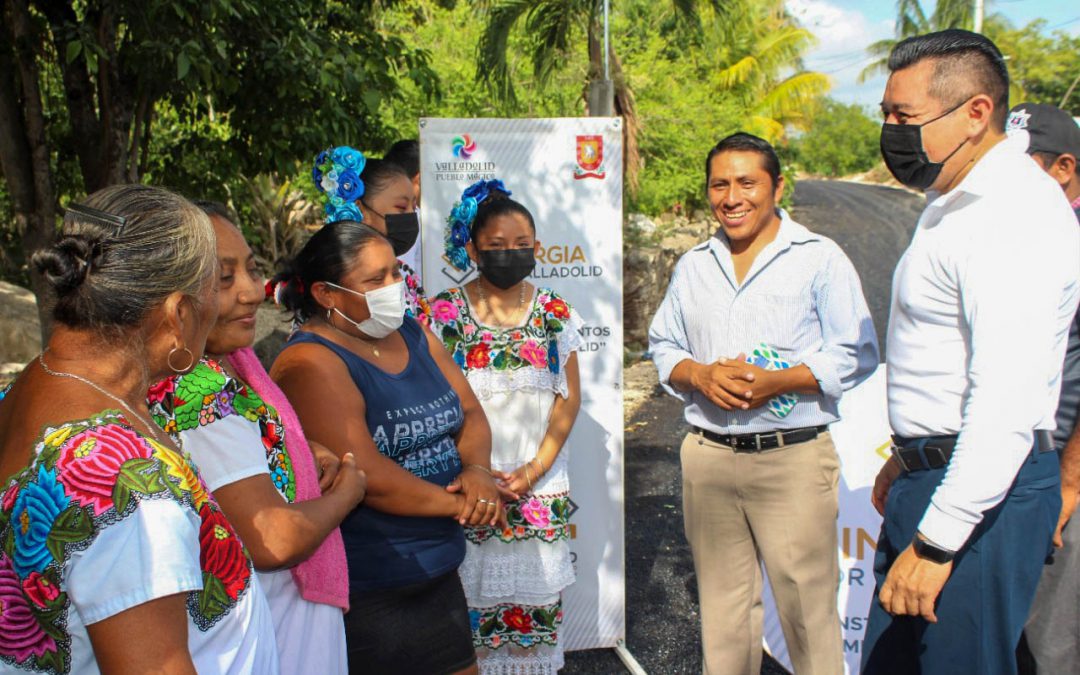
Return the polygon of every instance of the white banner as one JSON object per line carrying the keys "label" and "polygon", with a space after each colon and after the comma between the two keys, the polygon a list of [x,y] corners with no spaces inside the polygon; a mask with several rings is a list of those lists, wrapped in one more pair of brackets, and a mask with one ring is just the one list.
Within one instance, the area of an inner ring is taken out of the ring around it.
{"label": "white banner", "polygon": [[531,281],[538,286],[549,287],[563,295],[583,317],[586,346],[579,356],[583,405],[563,452],[570,452],[571,499],[577,508],[572,517],[572,550],[578,580],[563,594],[564,621],[560,638],[567,650],[610,647],[625,636],[622,365],[622,126],[619,118],[518,119],[424,119],[420,122],[421,167],[422,279],[429,296],[472,279],[476,272],[460,273],[443,260],[445,220],[466,186],[480,179],[500,178],[534,217],[541,249]]}
{"label": "white banner", "polygon": [[[837,524],[841,580],[838,596],[838,607],[842,628],[846,673],[850,675],[858,674],[867,619],[874,588],[873,562],[882,519],[873,507],[870,498],[874,480],[881,466],[889,455],[890,431],[887,414],[886,371],[883,363],[871,377],[843,395],[840,406],[841,421],[829,426],[842,465],[839,492],[839,516]],[[791,671],[791,665],[771,591],[766,583],[764,638],[770,653]]]}

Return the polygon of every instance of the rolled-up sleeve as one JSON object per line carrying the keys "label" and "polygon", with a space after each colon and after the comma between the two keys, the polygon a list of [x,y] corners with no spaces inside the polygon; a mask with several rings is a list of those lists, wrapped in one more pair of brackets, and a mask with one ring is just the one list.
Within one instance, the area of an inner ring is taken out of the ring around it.
{"label": "rolled-up sleeve", "polygon": [[690,394],[675,389],[670,382],[671,373],[678,364],[684,360],[693,358],[689,350],[689,345],[679,293],[680,286],[685,282],[684,266],[680,264],[676,268],[664,297],[651,323],[649,331],[649,347],[653,361],[658,371],[659,381],[667,392],[685,402],[690,402]]}
{"label": "rolled-up sleeve", "polygon": [[850,389],[874,372],[879,362],[879,350],[872,319],[862,291],[860,280],[854,267],[843,251],[836,247],[822,273],[818,275],[812,288],[818,321],[821,328],[822,345],[819,350],[803,358],[802,363],[809,368],[817,381],[824,397],[835,407],[843,392]]}

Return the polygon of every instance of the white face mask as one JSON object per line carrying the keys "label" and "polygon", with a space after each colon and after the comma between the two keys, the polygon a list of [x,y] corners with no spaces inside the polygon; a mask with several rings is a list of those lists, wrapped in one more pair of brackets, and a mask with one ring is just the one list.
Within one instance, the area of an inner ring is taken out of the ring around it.
{"label": "white face mask", "polygon": [[397,330],[403,323],[405,308],[405,286],[404,281],[399,281],[363,294],[359,292],[328,282],[323,282],[330,286],[365,298],[368,306],[370,317],[362,322],[356,322],[336,308],[331,308],[335,313],[366,335],[376,339],[383,338]]}

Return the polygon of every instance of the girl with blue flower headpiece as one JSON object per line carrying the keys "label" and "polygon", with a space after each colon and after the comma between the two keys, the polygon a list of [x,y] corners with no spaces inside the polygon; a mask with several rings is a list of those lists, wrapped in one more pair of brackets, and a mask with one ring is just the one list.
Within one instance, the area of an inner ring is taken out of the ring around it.
{"label": "girl with blue flower headpiece", "polygon": [[316,156],[312,172],[312,180],[324,199],[325,222],[349,221],[362,222],[386,236],[392,246],[404,279],[406,288],[406,311],[424,325],[429,323],[430,307],[416,271],[399,259],[413,248],[419,235],[416,194],[411,178],[403,167],[395,163],[377,159],[368,160],[361,152],[348,146],[339,146],[321,152]]}
{"label": "girl with blue flower headpiece", "polygon": [[467,527],[467,556],[459,569],[469,605],[473,636],[482,673],[554,673],[564,664],[559,629],[562,619],[561,591],[575,579],[569,549],[570,502],[567,453],[561,452],[581,406],[577,354],[582,344],[579,316],[557,292],[528,283],[539,247],[533,217],[499,179],[472,183],[452,210],[445,233],[445,259],[462,272],[477,264],[480,277],[461,288],[451,288],[432,299],[432,327],[465,374],[492,425],[491,466],[496,476],[521,499],[507,505],[508,527]]}

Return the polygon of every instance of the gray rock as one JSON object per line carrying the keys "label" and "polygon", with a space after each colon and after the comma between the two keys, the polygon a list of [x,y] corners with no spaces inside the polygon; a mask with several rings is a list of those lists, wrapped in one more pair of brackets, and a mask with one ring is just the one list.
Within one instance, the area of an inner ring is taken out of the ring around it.
{"label": "gray rock", "polygon": [[36,356],[41,351],[40,332],[40,325],[35,298],[30,290],[4,282],[0,282],[0,364],[25,364]]}

